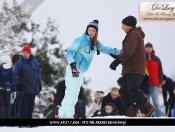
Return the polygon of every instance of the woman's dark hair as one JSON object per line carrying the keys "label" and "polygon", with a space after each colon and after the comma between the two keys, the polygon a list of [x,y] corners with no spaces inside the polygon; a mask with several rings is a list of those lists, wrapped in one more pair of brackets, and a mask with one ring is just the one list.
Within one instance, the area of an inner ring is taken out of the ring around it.
{"label": "woman's dark hair", "polygon": [[16,54],[12,56],[12,63],[14,64],[19,60],[20,56],[19,54]]}

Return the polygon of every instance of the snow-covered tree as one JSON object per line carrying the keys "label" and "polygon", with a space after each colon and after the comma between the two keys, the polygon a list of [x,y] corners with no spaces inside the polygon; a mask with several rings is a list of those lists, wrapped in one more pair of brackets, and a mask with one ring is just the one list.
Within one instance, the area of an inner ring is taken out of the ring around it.
{"label": "snow-covered tree", "polygon": [[36,52],[36,58],[40,65],[42,72],[42,78],[45,85],[51,86],[55,85],[61,80],[64,78],[65,70],[67,63],[65,56],[65,51],[62,47],[62,45],[58,37],[59,32],[58,29],[58,25],[54,22],[56,21],[52,20],[49,16],[47,24],[40,41]]}

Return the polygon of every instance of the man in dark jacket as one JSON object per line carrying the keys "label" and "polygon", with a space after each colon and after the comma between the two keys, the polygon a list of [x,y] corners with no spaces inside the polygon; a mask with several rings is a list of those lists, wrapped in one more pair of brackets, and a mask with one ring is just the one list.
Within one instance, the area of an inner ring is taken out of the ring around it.
{"label": "man in dark jacket", "polygon": [[[54,118],[58,118],[58,110],[61,105],[61,103],[64,97],[65,93],[66,86],[65,85],[65,80],[59,82],[57,87],[57,91],[55,95],[54,104],[52,111],[52,117]],[[83,89],[81,86],[80,90],[77,103],[76,102],[75,109],[75,113],[74,118],[79,119],[84,119],[85,117],[85,111],[84,96]]]}
{"label": "man in dark jacket", "polygon": [[19,60],[15,63],[14,70],[14,77],[18,91],[20,91],[20,98],[18,110],[19,111],[18,116],[20,118],[32,118],[33,109],[34,109],[35,96],[40,93],[42,87],[41,78],[41,74],[39,66],[37,62],[31,54],[31,47],[27,45],[25,45],[22,50],[22,55]]}
{"label": "man in dark jacket", "polygon": [[[168,117],[172,117],[172,109],[174,108],[175,102],[175,82],[170,78],[165,75],[163,75],[163,78],[164,82],[163,80],[162,91],[163,97],[165,108],[166,114]],[[167,93],[169,94],[169,98],[167,97]]]}
{"label": "man in dark jacket", "polygon": [[133,117],[134,117],[134,112],[132,107],[133,103],[134,102],[135,102],[139,105],[143,105],[146,111],[145,115],[149,117],[153,115],[154,111],[154,107],[149,103],[143,93],[139,90],[139,86],[143,80],[145,75],[145,71],[146,67],[145,68],[146,59],[144,47],[144,40],[145,35],[141,28],[142,27],[136,27],[137,19],[133,16],[128,16],[122,20],[122,28],[126,34],[126,36],[124,40],[123,39],[122,49],[122,53],[118,56],[115,59],[111,64],[110,67],[112,70],[116,70],[116,67],[120,64],[122,64],[123,68],[122,67],[123,82],[121,87],[119,91],[120,95],[121,95],[122,107],[124,111],[126,116]]}
{"label": "man in dark jacket", "polygon": [[122,115],[122,105],[120,99],[119,91],[118,88],[114,87],[110,90],[112,91],[109,93],[103,98],[101,108],[104,108],[105,106],[108,102],[112,102],[115,106],[116,110],[118,110],[119,114]]}

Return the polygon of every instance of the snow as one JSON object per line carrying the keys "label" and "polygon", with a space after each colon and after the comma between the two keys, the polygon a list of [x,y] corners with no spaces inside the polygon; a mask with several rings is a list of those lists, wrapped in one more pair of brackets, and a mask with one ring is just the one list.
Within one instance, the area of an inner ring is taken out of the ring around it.
{"label": "snow", "polygon": [[143,132],[147,132],[151,131],[152,132],[156,131],[161,132],[174,132],[175,127],[173,126],[98,126],[100,127],[94,126],[42,126],[44,127],[27,128],[9,127],[0,127],[1,132],[34,132],[67,132],[100,132],[113,132],[117,131],[124,132],[136,132],[138,131]]}

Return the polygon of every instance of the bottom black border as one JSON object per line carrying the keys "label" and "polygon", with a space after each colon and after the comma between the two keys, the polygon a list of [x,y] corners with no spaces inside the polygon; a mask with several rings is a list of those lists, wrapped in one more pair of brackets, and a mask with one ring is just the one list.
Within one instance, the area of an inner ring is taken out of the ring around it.
{"label": "bottom black border", "polygon": [[0,119],[0,126],[21,126],[25,125],[34,126],[175,126],[175,118],[161,119],[152,119],[148,118],[140,119],[136,118],[138,119],[78,119],[80,120],[74,119]]}

